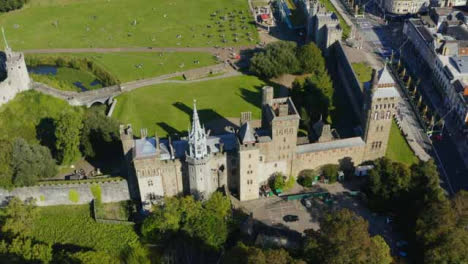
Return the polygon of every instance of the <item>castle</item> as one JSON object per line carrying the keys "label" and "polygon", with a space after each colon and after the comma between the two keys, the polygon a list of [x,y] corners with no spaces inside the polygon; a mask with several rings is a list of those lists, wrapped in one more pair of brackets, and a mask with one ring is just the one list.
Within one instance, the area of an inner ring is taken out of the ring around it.
{"label": "castle", "polygon": [[342,37],[343,31],[340,25],[338,16],[333,12],[328,11],[323,4],[316,0],[300,0],[301,6],[303,11],[307,17],[306,28],[306,36],[308,41],[314,41],[320,49],[326,53],[329,47],[337,41],[340,41]]}
{"label": "castle", "polygon": [[319,121],[313,127],[318,139],[312,142],[297,139],[300,117],[291,97],[274,98],[273,87],[263,87],[262,92],[262,118],[261,126],[256,128],[252,126],[250,112],[241,113],[240,128],[236,131],[219,135],[210,135],[201,124],[194,101],[192,122],[188,137],[179,140],[161,139],[157,136],[149,137],[145,128],[141,132],[141,138],[135,140],[131,125],[121,125],[120,132],[124,154],[128,165],[130,176],[136,176],[143,208],[149,209],[152,204],[158,202],[162,197],[190,193],[200,199],[204,199],[221,187],[226,187],[242,201],[258,199],[261,185],[266,184],[270,177],[278,173],[288,176],[297,176],[302,170],[315,169],[326,164],[339,164],[343,166],[358,165],[364,161],[376,159],[385,155],[392,121],[399,99],[394,81],[386,67],[378,72],[374,70],[372,82],[361,92],[364,99],[362,106],[361,120],[363,135],[355,137],[341,139],[333,137],[329,125]]}
{"label": "castle", "polygon": [[0,71],[5,72],[7,77],[0,83],[0,106],[14,98],[17,94],[23,91],[29,90],[31,84],[25,61],[23,53],[17,52],[13,52],[9,46],[6,40],[5,35],[2,27],[2,31],[5,44],[5,57],[3,61],[0,65]]}

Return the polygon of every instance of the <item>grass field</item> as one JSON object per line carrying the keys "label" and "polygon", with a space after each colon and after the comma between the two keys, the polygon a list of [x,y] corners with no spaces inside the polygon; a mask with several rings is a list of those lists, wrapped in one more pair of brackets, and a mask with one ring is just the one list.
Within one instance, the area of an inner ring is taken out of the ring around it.
{"label": "grass field", "polygon": [[96,250],[105,251],[113,256],[118,257],[122,250],[128,245],[138,241],[138,235],[133,231],[133,226],[123,225],[97,223],[91,216],[90,205],[75,205],[73,206],[56,206],[40,207],[40,217],[31,227],[32,233],[32,237],[40,241],[51,243],[73,245]]}
{"label": "grass field", "polygon": [[260,118],[261,111],[259,107],[261,103],[261,95],[260,90],[264,83],[255,77],[249,76],[239,76],[230,78],[187,84],[178,84],[170,83],[142,88],[121,95],[117,97],[118,102],[114,111],[113,117],[119,120],[123,123],[132,123],[134,133],[139,134],[140,128],[147,128],[149,135],[153,135],[155,131],[160,135],[165,135],[169,133],[183,133],[187,131],[192,113],[193,99],[197,99],[197,107],[201,121],[203,122],[224,117],[240,117],[240,112],[247,111],[251,111],[253,119]]}
{"label": "grass field", "polygon": [[362,85],[367,82],[371,81],[372,77],[372,69],[367,63],[361,62],[359,63],[352,63],[352,67],[358,78],[358,80]]}
{"label": "grass field", "polygon": [[51,121],[50,118],[56,118],[62,112],[67,109],[74,109],[81,112],[81,108],[71,106],[65,101],[33,91],[27,91],[17,95],[15,99],[0,107],[0,127],[2,128],[2,132],[0,135],[0,139],[5,139],[10,140],[16,137],[22,137],[29,141],[37,141],[36,135],[37,131],[36,127],[40,124],[46,130]]}
{"label": "grass field", "polygon": [[15,49],[55,48],[102,47],[120,47],[145,46],[164,47],[211,46],[218,45],[225,46],[255,44],[258,40],[258,35],[248,9],[248,4],[246,0],[144,0],[79,0],[32,0],[23,9],[0,15],[0,23],[5,29],[10,45]]}
{"label": "grass field", "polygon": [[65,67],[59,67],[55,75],[51,74],[30,74],[33,80],[47,84],[51,86],[60,90],[73,91],[82,92],[80,91],[93,90],[98,89],[103,87],[101,83],[98,81],[96,76],[89,72]]}
{"label": "grass field", "polygon": [[216,64],[216,59],[212,54],[199,52],[167,52],[163,53],[147,52],[117,52],[113,53],[78,53],[56,54],[34,54],[35,57],[46,56],[50,56],[55,57],[59,56],[80,57],[86,57],[92,60],[105,69],[110,73],[118,78],[122,83],[139,79],[154,77],[170,73]]}
{"label": "grass field", "polygon": [[127,221],[129,217],[129,213],[127,209],[127,201],[120,201],[122,202],[105,203],[101,203],[96,209],[96,217],[102,219],[119,220],[123,221]]}
{"label": "grass field", "polygon": [[388,146],[386,156],[387,157],[395,161],[401,162],[406,164],[411,165],[418,162],[418,158],[416,157],[398,128],[394,120],[392,124]]}

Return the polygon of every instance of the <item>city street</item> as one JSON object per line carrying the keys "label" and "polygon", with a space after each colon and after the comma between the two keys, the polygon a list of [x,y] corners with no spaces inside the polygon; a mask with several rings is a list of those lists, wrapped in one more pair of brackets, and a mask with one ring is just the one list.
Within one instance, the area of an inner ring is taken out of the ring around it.
{"label": "city street", "polygon": [[[413,138],[419,141],[421,147],[427,149],[434,158],[438,165],[441,176],[442,185],[451,195],[461,189],[468,189],[468,172],[463,157],[468,157],[468,152],[459,152],[458,147],[466,142],[461,142],[458,135],[453,135],[447,131],[447,127],[450,128],[454,126],[449,121],[445,130],[444,129],[442,140],[433,142],[432,150],[427,148],[427,137],[422,129],[417,126],[417,122],[406,122],[415,125],[414,129],[410,129],[416,133]],[[354,18],[348,16],[354,23],[357,27],[356,32],[358,40],[362,41],[362,48],[376,55],[378,60],[383,61],[391,56],[392,49],[398,55],[406,39],[402,31],[403,23],[399,22],[392,22],[385,24],[381,18],[377,17],[379,10],[373,1],[369,1],[366,6],[366,11],[365,18]],[[414,65],[409,65],[421,78],[422,91],[424,100],[434,109],[435,104],[438,113],[445,113],[440,97],[434,89],[431,79],[433,75],[420,69],[421,62],[415,58],[409,59],[415,52],[409,52],[403,56],[409,61],[412,61]],[[458,140],[453,138],[458,136]],[[409,116],[401,118],[408,118]]]}

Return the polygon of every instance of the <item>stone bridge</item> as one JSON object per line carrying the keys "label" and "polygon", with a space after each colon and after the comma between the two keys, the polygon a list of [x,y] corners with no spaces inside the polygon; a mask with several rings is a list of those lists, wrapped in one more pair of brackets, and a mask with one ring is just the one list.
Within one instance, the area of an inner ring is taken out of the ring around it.
{"label": "stone bridge", "polygon": [[111,86],[99,89],[82,92],[64,91],[55,89],[48,86],[42,83],[37,82],[33,82],[32,87],[35,90],[67,101],[70,105],[79,106],[85,106],[89,107],[95,103],[99,103],[103,104],[106,103],[110,104],[115,96],[119,95],[122,91],[120,85]]}
{"label": "stone bridge", "polygon": [[[130,91],[138,88],[161,83],[189,83],[214,79],[219,79],[239,75],[241,75],[227,64],[222,63],[214,65],[193,69],[182,72],[177,72],[159,76],[157,77],[138,80],[116,85],[88,91],[80,92],[59,90],[42,83],[36,82],[32,82],[32,89],[67,101],[70,105],[77,106],[84,106],[91,107],[93,104],[98,103],[105,104],[103,103],[111,104],[114,97],[124,92]],[[201,78],[198,79],[184,81],[176,80],[170,80],[170,78],[190,74]],[[224,73],[223,75],[211,77],[202,77],[204,76],[208,76],[209,73]]]}

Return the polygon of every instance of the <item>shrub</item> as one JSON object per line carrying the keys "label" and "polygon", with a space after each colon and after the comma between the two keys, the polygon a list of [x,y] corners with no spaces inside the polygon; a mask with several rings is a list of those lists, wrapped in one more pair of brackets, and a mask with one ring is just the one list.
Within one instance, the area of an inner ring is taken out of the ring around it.
{"label": "shrub", "polygon": [[337,181],[339,166],[334,164],[326,164],[328,165],[324,165],[321,170],[324,177],[329,180],[329,183],[333,183]]}
{"label": "shrub", "polygon": [[274,175],[270,181],[270,186],[273,190],[282,189],[285,187],[285,178],[283,174],[282,173],[278,173]]}
{"label": "shrub", "polygon": [[70,191],[69,189],[69,194],[68,196],[70,201],[74,203],[78,203],[79,201],[79,194],[76,190],[72,189]]}
{"label": "shrub", "polygon": [[286,181],[284,186],[284,190],[288,190],[292,188],[292,186],[293,188],[296,181],[296,180],[294,176],[290,176],[287,181]]}
{"label": "shrub", "polygon": [[99,201],[101,201],[101,188],[99,184],[92,184],[90,187],[91,192],[94,198],[95,199]]}
{"label": "shrub", "polygon": [[300,173],[298,181],[299,183],[300,184],[305,187],[312,187],[314,179],[315,179],[316,175],[316,173],[312,170],[305,170]]}

